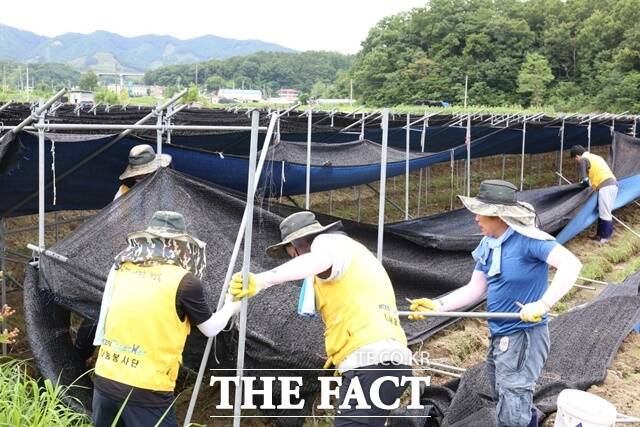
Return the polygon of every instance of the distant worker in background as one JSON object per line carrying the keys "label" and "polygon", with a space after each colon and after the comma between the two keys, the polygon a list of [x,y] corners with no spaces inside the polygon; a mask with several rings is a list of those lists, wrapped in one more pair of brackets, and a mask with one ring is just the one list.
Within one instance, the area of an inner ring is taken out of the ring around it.
{"label": "distant worker in background", "polygon": [[[127,193],[135,185],[160,168],[169,166],[172,160],[171,156],[166,154],[157,155],[149,144],[135,145],[129,152],[128,161],[128,165],[124,172],[119,177],[121,184],[113,200],[115,200]],[[94,320],[84,319],[77,331],[74,346],[76,352],[83,361],[90,359],[95,350],[93,340],[95,335],[96,323]]]}
{"label": "distant worker in background", "polygon": [[136,145],[130,150],[128,158],[128,165],[124,172],[119,177],[121,184],[114,198],[114,201],[125,194],[136,184],[160,168],[169,166],[172,159],[170,155],[166,154],[157,155],[149,144]]}
{"label": "distant worker in background", "polygon": [[606,243],[612,238],[614,228],[612,212],[618,191],[618,184],[616,178],[605,160],[600,156],[588,152],[582,145],[574,145],[571,149],[570,154],[573,159],[578,163],[580,172],[582,185],[586,187],[591,185],[598,195],[598,208],[599,218],[597,226],[597,232],[594,239],[601,243]]}
{"label": "distant worker in background", "polygon": [[[489,318],[490,341],[486,364],[488,377],[496,407],[497,425],[501,427],[537,427],[540,415],[533,404],[534,388],[547,358],[550,346],[546,314],[572,287],[583,265],[577,258],[548,234],[536,227],[536,215],[532,205],[516,200],[516,186],[508,182],[499,180],[488,180],[481,183],[477,198],[459,196],[465,207],[473,213],[484,237],[472,254],[476,264],[468,284],[438,299],[421,298],[412,301],[410,320],[423,320],[422,312],[439,312],[454,311],[479,303],[486,297],[488,312],[504,312],[519,313],[519,319],[503,319]],[[550,265],[557,269],[552,282],[548,286],[548,271]]]}
{"label": "distant worker in background", "polygon": [[[128,246],[116,257],[105,286],[94,344],[100,346],[95,369],[92,414],[96,427],[146,427],[150,426],[177,427],[174,390],[186,339],[194,324],[207,338],[217,335],[240,308],[240,304],[228,296],[222,309],[213,314],[205,300],[202,279],[206,264],[205,243],[187,233],[183,215],[170,211],[156,211],[146,229],[127,235]],[[125,401],[127,406],[118,414]]]}

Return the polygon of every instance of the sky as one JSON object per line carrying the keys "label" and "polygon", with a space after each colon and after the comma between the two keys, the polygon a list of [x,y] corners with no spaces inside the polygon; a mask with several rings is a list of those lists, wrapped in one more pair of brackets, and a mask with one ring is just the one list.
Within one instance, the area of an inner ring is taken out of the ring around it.
{"label": "sky", "polygon": [[97,30],[105,30],[125,36],[136,36],[146,34],[170,35],[183,40],[209,34],[236,39],[256,39],[279,44],[298,50],[329,50],[349,54],[356,53],[369,30],[383,17],[425,5],[427,0],[255,0],[188,0],[170,1],[128,0],[111,0],[104,2],[69,0],[30,0],[28,9],[20,2],[9,2],[3,4],[0,23],[46,36],[53,37],[67,32],[90,33]]}

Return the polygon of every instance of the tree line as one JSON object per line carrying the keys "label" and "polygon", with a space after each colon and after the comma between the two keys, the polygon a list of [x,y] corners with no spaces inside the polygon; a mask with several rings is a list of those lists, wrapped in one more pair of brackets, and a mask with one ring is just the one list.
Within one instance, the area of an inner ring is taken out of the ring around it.
{"label": "tree line", "polygon": [[326,52],[307,51],[299,53],[259,52],[250,55],[234,57],[222,60],[212,60],[193,64],[165,66],[145,73],[145,83],[151,85],[186,87],[194,83],[210,92],[221,88],[234,88],[257,89],[274,96],[277,90],[284,87],[298,89],[306,93],[319,92],[318,95],[331,96],[337,94],[336,82],[343,78],[353,58],[334,52]]}
{"label": "tree line", "polygon": [[425,7],[384,18],[371,30],[346,75],[353,81],[357,96],[366,103],[377,105],[394,105],[422,99],[444,100],[460,104],[464,98],[465,76],[468,76],[468,103],[475,105],[547,105],[563,111],[597,110],[640,112],[640,0],[431,0]]}

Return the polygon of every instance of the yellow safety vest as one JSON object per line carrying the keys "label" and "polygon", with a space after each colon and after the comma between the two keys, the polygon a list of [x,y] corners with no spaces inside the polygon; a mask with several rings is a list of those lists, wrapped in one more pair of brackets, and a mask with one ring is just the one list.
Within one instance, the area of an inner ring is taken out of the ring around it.
{"label": "yellow safety vest", "polygon": [[606,161],[600,156],[587,152],[586,152],[581,155],[588,160],[590,164],[590,167],[588,173],[589,180],[591,185],[596,189],[606,180],[610,178],[616,179],[608,165]]}
{"label": "yellow safety vest", "polygon": [[95,370],[96,375],[135,387],[156,391],[173,391],[182,357],[182,353],[190,327],[188,319],[181,321],[176,312],[175,304],[177,289],[182,279],[188,271],[178,266],[170,265],[163,265],[144,267],[131,263],[124,263],[116,273],[112,298],[106,318],[103,343],[100,348]]}
{"label": "yellow safety vest", "polygon": [[351,240],[351,263],[345,272],[335,280],[324,281],[315,276],[314,284],[316,303],[325,325],[325,346],[328,357],[327,366],[333,365],[337,366],[354,351],[365,345],[382,340],[395,340],[406,346],[407,340],[398,318],[395,297],[391,282],[384,268],[366,248],[358,242]]}

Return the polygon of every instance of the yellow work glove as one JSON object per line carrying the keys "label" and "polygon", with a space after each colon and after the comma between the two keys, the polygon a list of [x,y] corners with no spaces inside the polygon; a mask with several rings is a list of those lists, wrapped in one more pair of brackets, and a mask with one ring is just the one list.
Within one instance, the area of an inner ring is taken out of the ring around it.
{"label": "yellow work glove", "polygon": [[542,321],[543,317],[547,312],[547,308],[545,304],[541,301],[537,301],[535,302],[529,303],[523,306],[520,311],[520,317],[522,321],[527,322],[538,322]]}
{"label": "yellow work glove", "polygon": [[247,289],[243,289],[243,276],[241,272],[237,272],[233,274],[233,275],[229,285],[228,293],[233,296],[236,301],[246,297],[251,297],[255,295],[263,289],[264,285],[258,281],[257,277],[253,273],[249,273]]}
{"label": "yellow work glove", "polygon": [[434,312],[439,311],[440,305],[436,301],[426,298],[421,298],[419,299],[411,300],[410,310],[417,313],[407,316],[409,320],[424,320],[425,316],[418,314],[420,312]]}

